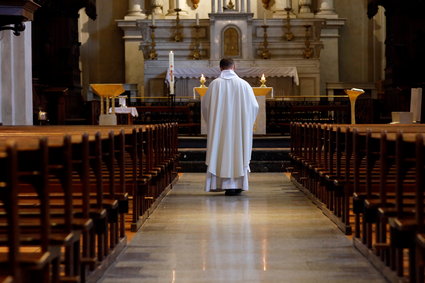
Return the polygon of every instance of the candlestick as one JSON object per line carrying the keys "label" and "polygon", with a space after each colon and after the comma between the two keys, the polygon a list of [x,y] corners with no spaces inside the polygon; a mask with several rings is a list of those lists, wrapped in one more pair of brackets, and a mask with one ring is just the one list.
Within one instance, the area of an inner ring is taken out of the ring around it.
{"label": "candlestick", "polygon": [[286,7],[285,10],[287,12],[286,25],[287,31],[284,36],[287,41],[290,41],[294,39],[294,35],[291,31],[290,18],[290,13],[292,9],[293,8]]}
{"label": "candlestick", "polygon": [[266,87],[265,82],[266,84],[266,79],[264,74],[262,74],[260,81],[261,82],[261,86],[259,87]]}
{"label": "candlestick", "polygon": [[286,7],[284,8],[288,8],[292,9],[292,0],[286,0]]}
{"label": "candlestick", "polygon": [[176,13],[176,20],[175,33],[174,38],[175,42],[181,42],[183,38],[182,39],[182,35],[180,29],[181,28],[179,16],[179,12],[183,11],[182,10],[178,8],[174,9],[174,10]]}
{"label": "candlestick", "polygon": [[201,74],[200,83],[201,83],[200,87],[203,88],[205,88],[205,85],[206,79],[204,75],[205,74]]}
{"label": "candlestick", "polygon": [[156,26],[152,25],[150,26],[151,32],[151,47],[149,53],[149,59],[152,60],[156,60],[158,56],[155,47],[156,46],[155,39],[155,32]]}
{"label": "candlestick", "polygon": [[261,57],[264,59],[270,59],[271,55],[270,51],[268,49],[268,38],[267,31],[268,25],[264,25],[261,27],[265,30],[264,31],[263,48],[261,52]]}
{"label": "candlestick", "polygon": [[195,32],[194,41],[195,39],[194,45],[192,57],[194,60],[198,60],[201,59],[200,44],[199,35],[199,31],[200,27],[199,24],[197,24],[193,27],[195,28]]}
{"label": "candlestick", "polygon": [[303,52],[304,58],[309,59],[313,56],[313,50],[310,46],[310,30],[311,26],[310,25],[306,25],[304,26],[306,30],[305,35],[305,48]]}

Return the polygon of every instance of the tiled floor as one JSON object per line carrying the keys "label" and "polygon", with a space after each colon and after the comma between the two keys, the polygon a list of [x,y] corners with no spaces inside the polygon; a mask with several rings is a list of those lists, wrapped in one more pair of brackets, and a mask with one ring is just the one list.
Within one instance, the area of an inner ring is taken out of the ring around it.
{"label": "tiled floor", "polygon": [[251,173],[250,178],[250,191],[244,193],[240,196],[226,196],[222,193],[207,193],[203,191],[204,174],[192,173],[185,173],[173,190],[137,234],[115,264],[111,267],[100,281],[104,283],[123,282],[291,282],[385,282],[378,272],[357,252],[352,247],[351,241],[347,238],[299,191],[290,182],[282,173]]}

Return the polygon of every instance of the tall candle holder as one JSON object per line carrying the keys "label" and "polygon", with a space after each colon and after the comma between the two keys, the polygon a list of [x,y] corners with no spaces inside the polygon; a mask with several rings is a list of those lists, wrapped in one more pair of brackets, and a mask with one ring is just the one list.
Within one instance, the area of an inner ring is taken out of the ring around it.
{"label": "tall candle holder", "polygon": [[195,40],[193,52],[192,57],[194,60],[198,60],[201,59],[200,44],[199,35],[200,25],[194,25],[195,33]]}
{"label": "tall candle holder", "polygon": [[271,54],[269,50],[268,49],[268,39],[267,28],[270,26],[266,25],[264,25],[260,26],[264,29],[263,48],[261,52],[261,55],[263,59],[269,59],[271,58]]}
{"label": "tall candle holder", "polygon": [[313,56],[313,50],[310,46],[310,31],[311,25],[306,25],[304,26],[306,30],[305,33],[305,48],[303,52],[303,54],[304,58],[309,59]]}
{"label": "tall candle holder", "polygon": [[286,7],[285,10],[287,14],[286,21],[286,27],[287,31],[284,36],[284,38],[288,41],[292,41],[295,37],[293,33],[291,31],[290,17],[290,13],[292,10],[292,8],[288,7]]}
{"label": "tall candle holder", "polygon": [[150,25],[151,35],[151,47],[149,53],[149,59],[152,60],[157,60],[158,54],[157,54],[155,46],[156,46],[155,37],[155,32],[156,26],[154,25]]}
{"label": "tall candle holder", "polygon": [[174,9],[174,10],[176,13],[176,24],[174,37],[174,41],[177,42],[181,42],[183,38],[181,32],[181,28],[179,14],[182,10],[179,8]]}

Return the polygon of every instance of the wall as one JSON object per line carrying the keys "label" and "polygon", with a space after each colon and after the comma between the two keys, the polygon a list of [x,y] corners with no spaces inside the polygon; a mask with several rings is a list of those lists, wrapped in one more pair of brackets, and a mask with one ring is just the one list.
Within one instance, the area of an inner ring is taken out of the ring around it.
{"label": "wall", "polygon": [[340,53],[340,81],[345,82],[373,82],[382,78],[382,63],[385,59],[382,51],[382,47],[385,31],[384,19],[381,11],[380,15],[372,20],[367,19],[367,1],[338,0],[334,2],[336,10],[340,17],[347,19],[345,27],[341,30]]}
{"label": "wall", "polygon": [[128,1],[97,1],[97,12],[98,16],[95,21],[89,20],[83,9],[80,12],[80,19],[79,23],[80,27],[81,57],[81,64],[83,93],[86,97],[89,83],[124,83],[124,78],[125,74],[124,69],[124,43],[122,39],[122,32],[117,26],[115,20],[124,18],[128,9]]}

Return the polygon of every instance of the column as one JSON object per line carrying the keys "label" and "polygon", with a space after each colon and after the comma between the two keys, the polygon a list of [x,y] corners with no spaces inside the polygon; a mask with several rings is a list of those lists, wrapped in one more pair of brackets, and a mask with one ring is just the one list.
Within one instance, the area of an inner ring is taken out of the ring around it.
{"label": "column", "polygon": [[216,0],[211,0],[211,13],[216,13],[215,4]]}
{"label": "column", "polygon": [[132,17],[136,17],[140,18],[141,17],[145,17],[144,13],[142,13],[142,12],[140,1],[142,0],[129,0],[129,8],[127,16],[124,18]]}
{"label": "column", "polygon": [[0,54],[2,59],[0,63],[0,92],[1,122],[5,125],[33,125],[33,112],[32,71],[32,59],[31,26],[31,22],[25,22],[26,30],[19,36],[15,36],[12,31],[4,31],[0,32],[1,39],[0,44]]}
{"label": "column", "polygon": [[334,4],[334,0],[321,0],[319,8],[319,11],[316,15],[316,17],[323,18],[337,18],[338,16],[335,11]]}
{"label": "column", "polygon": [[223,0],[218,0],[218,13],[222,13],[223,12],[222,1]]}
{"label": "column", "polygon": [[251,13],[251,0],[247,0],[247,13]]}
{"label": "column", "polygon": [[[240,12],[244,13],[245,11],[245,2],[246,0],[241,0],[241,7]],[[249,1],[250,1],[252,0],[247,0]]]}

